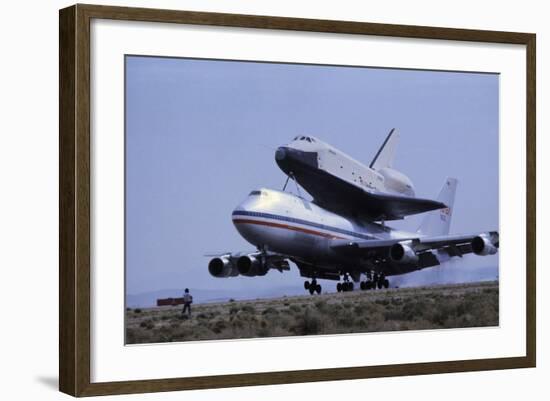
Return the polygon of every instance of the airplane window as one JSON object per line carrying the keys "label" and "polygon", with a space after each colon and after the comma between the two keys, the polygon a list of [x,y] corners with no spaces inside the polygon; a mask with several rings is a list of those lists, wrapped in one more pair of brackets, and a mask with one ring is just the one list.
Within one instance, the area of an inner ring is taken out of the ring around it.
{"label": "airplane window", "polygon": [[308,137],[306,137],[306,140],[309,142],[311,142],[311,139]]}
{"label": "airplane window", "polygon": [[301,140],[305,140],[305,137],[303,136],[299,139]]}
{"label": "airplane window", "polygon": [[250,196],[257,196],[261,195],[261,191],[257,190],[253,190],[255,191],[251,191],[249,195]]}

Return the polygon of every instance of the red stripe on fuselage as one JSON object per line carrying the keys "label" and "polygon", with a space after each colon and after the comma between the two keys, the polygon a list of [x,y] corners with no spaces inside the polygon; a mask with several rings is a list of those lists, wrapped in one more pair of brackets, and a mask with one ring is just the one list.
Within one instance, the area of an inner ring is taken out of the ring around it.
{"label": "red stripe on fuselage", "polygon": [[234,224],[253,224],[266,226],[280,228],[310,234],[332,239],[345,239],[345,238],[330,234],[317,231],[289,225],[265,221],[261,221],[248,219],[233,219]]}

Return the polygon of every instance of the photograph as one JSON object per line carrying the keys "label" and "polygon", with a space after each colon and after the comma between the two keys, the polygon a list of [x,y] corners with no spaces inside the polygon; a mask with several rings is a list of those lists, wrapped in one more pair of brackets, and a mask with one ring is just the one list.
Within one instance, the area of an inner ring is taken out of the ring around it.
{"label": "photograph", "polygon": [[387,68],[383,66],[308,64],[251,60],[231,60],[125,54],[124,63],[124,203],[125,345],[177,342],[236,340],[297,336],[499,327],[499,73]]}

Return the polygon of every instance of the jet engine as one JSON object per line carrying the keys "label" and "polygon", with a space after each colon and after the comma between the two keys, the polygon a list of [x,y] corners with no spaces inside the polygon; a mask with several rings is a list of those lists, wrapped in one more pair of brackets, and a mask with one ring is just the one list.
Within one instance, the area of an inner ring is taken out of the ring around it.
{"label": "jet engine", "polygon": [[491,240],[489,236],[485,234],[481,234],[473,239],[471,244],[472,250],[475,254],[480,256],[491,255],[495,254],[498,250]]}
{"label": "jet engine", "polygon": [[395,243],[390,249],[390,258],[393,262],[407,264],[417,263],[419,259],[418,256],[415,252],[409,245],[401,243]]}
{"label": "jet engine", "polygon": [[216,257],[211,260],[208,265],[208,269],[210,274],[215,277],[226,277],[237,276],[239,272],[237,268],[234,265],[229,258],[225,257]]}
{"label": "jet engine", "polygon": [[248,276],[262,276],[266,274],[269,270],[268,266],[262,264],[261,260],[252,254],[248,254],[240,257],[237,261],[237,265],[238,271],[241,275]]}

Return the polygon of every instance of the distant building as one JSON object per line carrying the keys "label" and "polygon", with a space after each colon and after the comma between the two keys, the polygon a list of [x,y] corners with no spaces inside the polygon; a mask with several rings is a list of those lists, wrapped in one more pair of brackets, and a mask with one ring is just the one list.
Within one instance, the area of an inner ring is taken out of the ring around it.
{"label": "distant building", "polygon": [[157,306],[172,306],[179,305],[183,304],[183,297],[179,298],[173,298],[157,299]]}

